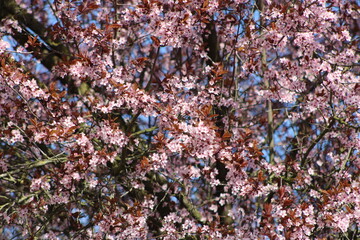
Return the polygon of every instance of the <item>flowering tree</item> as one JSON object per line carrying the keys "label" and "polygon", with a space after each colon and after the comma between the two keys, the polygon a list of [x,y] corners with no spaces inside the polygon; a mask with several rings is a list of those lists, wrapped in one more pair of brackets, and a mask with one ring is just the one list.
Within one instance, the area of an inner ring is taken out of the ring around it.
{"label": "flowering tree", "polygon": [[360,106],[359,58],[360,6],[356,0],[253,1],[249,0],[179,0],[175,1],[161,0],[82,0],[2,0],[0,4],[0,65],[0,224],[3,237],[18,239],[325,239],[357,239],[360,220],[360,142],[359,138]]}

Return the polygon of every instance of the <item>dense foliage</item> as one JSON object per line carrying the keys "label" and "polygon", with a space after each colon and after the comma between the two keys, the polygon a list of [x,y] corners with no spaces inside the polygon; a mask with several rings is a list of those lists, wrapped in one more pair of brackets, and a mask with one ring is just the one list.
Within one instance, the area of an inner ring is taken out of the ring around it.
{"label": "dense foliage", "polygon": [[360,112],[359,50],[360,14],[359,2],[350,0],[203,0],[96,0],[1,0],[0,6],[0,226],[2,237],[10,239],[345,239],[358,239],[360,216],[360,140],[359,136]]}

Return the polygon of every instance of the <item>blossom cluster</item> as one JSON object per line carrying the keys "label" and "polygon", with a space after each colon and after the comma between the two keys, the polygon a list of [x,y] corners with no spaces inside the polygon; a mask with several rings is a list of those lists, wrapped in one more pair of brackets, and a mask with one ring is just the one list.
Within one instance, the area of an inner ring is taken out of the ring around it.
{"label": "blossom cluster", "polygon": [[205,0],[125,0],[79,1],[63,0],[51,1],[9,0],[4,5],[5,13],[0,13],[0,223],[3,236],[36,239],[306,239],[336,238],[355,239],[359,231],[360,213],[360,129],[359,35],[360,23],[358,19],[360,7],[358,1],[324,0],[287,1]]}

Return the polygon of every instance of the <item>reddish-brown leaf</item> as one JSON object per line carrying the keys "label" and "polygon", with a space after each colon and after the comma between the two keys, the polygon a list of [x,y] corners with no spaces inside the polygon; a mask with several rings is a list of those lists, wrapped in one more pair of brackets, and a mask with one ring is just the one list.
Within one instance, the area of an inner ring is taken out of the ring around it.
{"label": "reddish-brown leaf", "polygon": [[151,36],[152,41],[153,41],[156,46],[160,46],[160,41],[157,37],[153,36]]}

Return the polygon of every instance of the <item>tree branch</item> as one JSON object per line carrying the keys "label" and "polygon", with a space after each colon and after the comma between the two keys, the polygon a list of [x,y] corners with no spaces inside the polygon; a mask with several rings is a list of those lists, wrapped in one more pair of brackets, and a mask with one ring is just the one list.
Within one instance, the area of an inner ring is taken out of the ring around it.
{"label": "tree branch", "polygon": [[[19,6],[17,4],[14,0],[4,0],[0,2],[0,20],[7,18],[13,18],[17,20],[23,28],[22,33],[14,29],[14,34],[10,36],[12,36],[18,43],[26,48],[29,52],[33,52],[35,57],[40,60],[43,65],[49,70],[51,70],[53,66],[57,64],[64,55],[68,52],[66,47],[60,43],[52,41],[47,29],[43,24],[36,20],[32,14],[27,13],[27,11]],[[25,43],[27,43],[29,39],[29,36],[34,37],[38,37],[44,44],[35,47],[30,45],[25,47]],[[30,29],[36,35],[30,33],[28,29]]]}
{"label": "tree branch", "polygon": [[335,119],[333,118],[330,122],[329,124],[320,134],[311,144],[305,153],[301,161],[301,167],[302,169],[305,165],[307,161],[307,158],[311,151],[316,145],[325,135],[327,133],[331,130],[332,125],[335,123]]}

